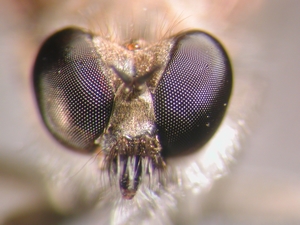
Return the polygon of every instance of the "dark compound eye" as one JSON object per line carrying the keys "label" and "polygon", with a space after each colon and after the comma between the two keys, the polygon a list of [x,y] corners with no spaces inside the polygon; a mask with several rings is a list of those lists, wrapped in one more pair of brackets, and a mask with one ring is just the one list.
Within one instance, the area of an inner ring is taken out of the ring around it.
{"label": "dark compound eye", "polygon": [[228,56],[219,42],[208,34],[198,31],[191,31],[176,37],[176,41],[170,56],[170,60],[156,88],[154,95],[154,107],[156,120],[159,131],[160,140],[163,147],[163,155],[166,157],[189,153],[196,150],[207,142],[215,132],[220,124],[226,110],[232,87],[232,71]]}
{"label": "dark compound eye", "polygon": [[34,87],[38,105],[45,123],[52,134],[63,143],[66,145],[79,150],[91,150],[94,146],[94,141],[103,131],[108,122],[112,109],[114,94],[107,78],[101,69],[103,66],[99,56],[92,42],[92,36],[78,29],[69,28],[58,32],[52,36],[45,42],[40,51],[37,58],[34,69]]}

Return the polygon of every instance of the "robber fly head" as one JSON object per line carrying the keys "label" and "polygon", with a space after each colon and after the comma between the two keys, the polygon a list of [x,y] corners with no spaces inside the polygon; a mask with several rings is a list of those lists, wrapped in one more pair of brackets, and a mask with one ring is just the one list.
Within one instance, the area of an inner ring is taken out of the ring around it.
{"label": "robber fly head", "polygon": [[229,59],[223,47],[215,38],[204,32],[195,30],[182,33],[150,45],[140,45],[135,41],[120,46],[95,35],[77,28],[67,28],[56,33],[46,40],[37,57],[33,74],[34,87],[39,109],[46,127],[57,140],[68,147],[81,151],[94,151],[99,148],[105,169],[113,177],[117,177],[122,195],[127,199],[131,199],[135,194],[141,182],[156,174],[162,174],[167,166],[167,158],[176,157],[198,151],[213,135],[221,122],[227,107],[232,87],[232,73]]}

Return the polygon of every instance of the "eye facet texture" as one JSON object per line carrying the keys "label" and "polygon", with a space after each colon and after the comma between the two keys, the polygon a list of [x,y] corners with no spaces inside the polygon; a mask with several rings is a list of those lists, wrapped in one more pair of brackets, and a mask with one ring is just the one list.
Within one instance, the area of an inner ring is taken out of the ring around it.
{"label": "eye facet texture", "polygon": [[177,37],[172,51],[170,60],[156,88],[154,95],[154,106],[156,121],[159,131],[160,141],[163,147],[163,155],[166,157],[179,155],[194,151],[206,143],[216,131],[223,117],[226,110],[230,95],[232,86],[232,72],[228,56],[219,42],[209,35],[203,32],[197,31],[193,31],[184,33]]}
{"label": "eye facet texture", "polygon": [[102,133],[108,122],[112,108],[114,95],[111,87],[107,78],[102,70],[103,66],[100,58],[92,42],[92,36],[78,29],[69,28],[58,32],[52,36],[45,42],[40,51],[37,58],[34,69],[34,86],[39,108],[45,123],[52,134],[63,143],[66,145],[79,150],[92,150],[94,144],[94,140]]}

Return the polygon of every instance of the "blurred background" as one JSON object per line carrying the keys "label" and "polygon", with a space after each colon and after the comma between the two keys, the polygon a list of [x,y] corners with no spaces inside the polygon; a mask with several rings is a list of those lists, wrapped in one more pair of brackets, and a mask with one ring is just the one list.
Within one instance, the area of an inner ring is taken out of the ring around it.
{"label": "blurred background", "polygon": [[[299,66],[300,56],[300,1],[291,0],[240,1],[195,1],[190,0],[181,5],[179,0],[171,0],[167,2],[172,9],[181,13],[189,12],[193,26],[210,31],[222,40],[234,57],[234,66],[237,73],[245,73],[240,77],[250,74],[253,82],[249,83],[253,92],[243,100],[245,104],[255,102],[259,103],[250,109],[248,123],[252,130],[246,136],[244,144],[235,164],[231,168],[230,175],[216,182],[211,191],[203,201],[201,218],[196,217],[192,224],[255,225],[266,224],[291,225],[300,223],[300,153],[299,149],[300,117],[300,70]],[[57,29],[72,24],[91,23],[85,11],[81,10],[88,5],[87,1],[29,1],[12,1],[0,0],[0,224],[54,224],[61,220],[63,224],[82,224],[84,220],[69,220],[51,211],[51,205],[47,199],[48,192],[41,181],[40,171],[36,171],[44,161],[53,162],[56,153],[54,149],[52,155],[45,157],[42,152],[34,151],[41,145],[52,150],[52,140],[39,134],[39,119],[34,119],[35,111],[30,88],[30,72],[37,52],[44,39]],[[68,153],[59,156],[60,163],[69,162],[86,162],[87,158],[77,155],[70,159]],[[82,183],[97,179],[92,175],[82,175]],[[114,1],[103,1],[107,7],[114,7]]]}

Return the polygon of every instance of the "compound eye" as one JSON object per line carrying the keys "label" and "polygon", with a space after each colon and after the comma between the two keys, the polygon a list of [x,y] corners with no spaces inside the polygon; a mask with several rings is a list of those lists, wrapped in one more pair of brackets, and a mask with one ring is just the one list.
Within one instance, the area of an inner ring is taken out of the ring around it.
{"label": "compound eye", "polygon": [[35,62],[33,78],[34,80],[34,87],[39,109],[45,124],[51,133],[61,142],[65,145],[76,149],[80,151],[92,150],[94,146],[94,140],[102,133],[108,122],[112,109],[114,94],[107,78],[102,70],[103,64],[93,44],[91,35],[79,29],[69,28],[58,32],[51,36],[42,46]]}
{"label": "compound eye", "polygon": [[221,122],[227,107],[232,87],[232,72],[229,59],[222,45],[215,39],[206,33],[199,31],[191,31],[175,37],[175,43],[170,55],[170,59],[165,70],[162,75],[154,93],[154,108],[156,121],[159,131],[159,135],[160,141],[163,147],[163,155],[166,157],[180,155],[195,151],[205,144],[212,136],[216,131]]}

